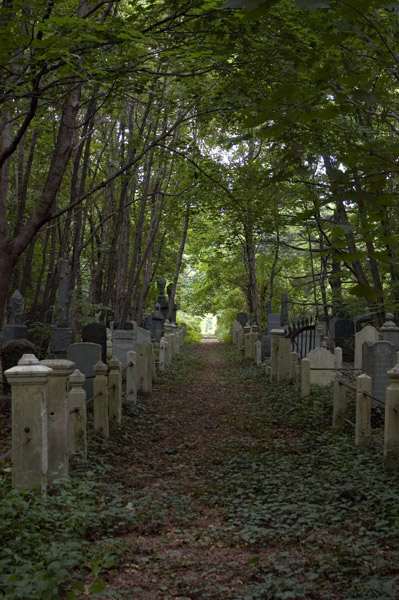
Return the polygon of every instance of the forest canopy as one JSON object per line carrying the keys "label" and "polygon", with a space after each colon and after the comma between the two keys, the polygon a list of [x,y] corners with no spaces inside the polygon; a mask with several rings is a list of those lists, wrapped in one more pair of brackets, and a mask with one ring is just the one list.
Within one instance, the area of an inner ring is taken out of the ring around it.
{"label": "forest canopy", "polygon": [[399,82],[398,3],[373,0],[189,0],[185,1],[71,0],[3,0],[0,12],[1,48],[0,94],[1,112],[0,193],[0,311],[4,316],[13,289],[22,291],[29,322],[53,323],[55,316],[60,260],[70,259],[71,320],[76,330],[89,315],[107,309],[123,324],[129,317],[140,323],[144,312],[151,311],[157,294],[156,278],[164,275],[187,314],[217,313],[228,321],[239,310],[248,310],[259,324],[264,323],[266,301],[277,303],[282,292],[287,290],[294,313],[318,315],[353,311],[369,313],[376,324],[381,323],[387,310],[395,312],[399,300],[398,193]]}

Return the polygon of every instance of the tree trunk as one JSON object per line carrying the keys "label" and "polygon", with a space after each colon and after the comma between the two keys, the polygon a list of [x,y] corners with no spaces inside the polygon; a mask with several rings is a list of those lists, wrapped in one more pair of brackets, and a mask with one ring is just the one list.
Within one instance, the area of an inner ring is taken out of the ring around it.
{"label": "tree trunk", "polygon": [[171,288],[169,295],[168,304],[168,313],[167,317],[171,322],[172,318],[175,304],[175,298],[178,280],[180,272],[183,256],[187,235],[189,223],[190,215],[190,211],[191,207],[188,201],[187,204],[180,245],[176,261],[175,271]]}

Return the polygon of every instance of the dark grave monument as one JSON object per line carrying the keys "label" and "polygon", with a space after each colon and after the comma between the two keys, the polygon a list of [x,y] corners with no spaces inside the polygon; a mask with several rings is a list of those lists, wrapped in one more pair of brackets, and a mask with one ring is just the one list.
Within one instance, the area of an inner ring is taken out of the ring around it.
{"label": "dark grave monument", "polygon": [[149,331],[152,331],[152,314],[150,313],[145,313],[143,314],[142,323],[142,328]]}
{"label": "dark grave monument", "polygon": [[354,324],[352,319],[344,318],[337,318],[333,324],[333,335],[335,346],[342,348],[343,354],[343,360],[352,362],[354,359],[354,339],[355,329]]}
{"label": "dark grave monument", "polygon": [[107,361],[107,331],[106,327],[103,323],[95,322],[91,322],[82,327],[82,342],[89,342],[101,345],[102,355],[101,359],[105,364]]}
{"label": "dark grave monument", "polygon": [[36,346],[31,342],[26,339],[17,339],[9,342],[1,349],[1,358],[3,378],[3,389],[5,393],[9,393],[11,389],[4,374],[5,371],[17,365],[23,354],[37,354]]}
{"label": "dark grave monument", "polygon": [[70,274],[70,269],[69,260],[62,260],[60,264],[58,296],[58,315],[57,326],[51,331],[49,350],[49,358],[53,359],[58,358],[63,359],[67,358],[67,347],[74,342],[74,334],[73,330],[70,326],[69,319],[69,296]]}
{"label": "dark grave monument", "polygon": [[93,394],[93,380],[95,376],[94,365],[101,360],[102,348],[100,344],[88,342],[81,343],[75,343],[68,346],[66,350],[66,358],[75,363],[75,369],[78,369],[87,377],[83,387],[86,391],[87,399],[91,398]]}
{"label": "dark grave monument", "polygon": [[154,311],[152,315],[151,330],[152,336],[155,342],[159,343],[162,337],[163,333],[163,328],[165,319],[162,314],[160,305],[157,301],[154,306]]}
{"label": "dark grave monument", "polygon": [[288,293],[284,292],[282,293],[281,302],[280,323],[283,328],[289,324],[288,305],[288,299],[287,294]]}
{"label": "dark grave monument", "polygon": [[240,324],[243,329],[246,325],[248,321],[248,314],[244,312],[239,312],[237,315],[237,320]]}
{"label": "dark grave monument", "polygon": [[168,301],[165,294],[166,280],[164,277],[158,277],[157,281],[158,293],[158,304],[160,305],[160,309],[161,313],[165,320],[167,319],[169,306]]}
{"label": "dark grave monument", "polygon": [[[178,304],[174,303],[173,306],[172,316],[171,321],[172,323],[176,323],[177,315],[177,311],[179,308]],[[171,282],[167,287],[168,301],[168,306],[171,299],[171,296],[173,285]]]}
{"label": "dark grave monument", "polygon": [[24,317],[23,313],[24,305],[24,299],[19,290],[15,290],[10,299],[10,313],[8,323],[3,327],[2,334],[2,343],[3,347],[13,340],[28,339],[28,329],[24,324]]}

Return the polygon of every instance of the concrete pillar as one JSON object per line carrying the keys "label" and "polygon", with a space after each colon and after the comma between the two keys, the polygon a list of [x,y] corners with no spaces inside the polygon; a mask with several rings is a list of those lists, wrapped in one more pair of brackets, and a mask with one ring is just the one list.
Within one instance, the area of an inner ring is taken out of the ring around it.
{"label": "concrete pillar", "polygon": [[256,324],[251,327],[251,336],[250,341],[251,347],[252,357],[256,362],[256,344],[259,338],[259,328]]}
{"label": "concrete pillar", "polygon": [[54,479],[58,476],[68,476],[69,466],[68,431],[69,413],[69,408],[67,390],[68,380],[74,369],[75,364],[71,361],[62,359],[48,359],[40,361],[40,363],[53,369],[48,381],[47,394],[48,428],[48,482]]}
{"label": "concrete pillar", "polygon": [[342,369],[342,365],[343,359],[342,350],[341,348],[337,346],[334,350],[334,367],[337,371],[338,370]]}
{"label": "concrete pillar", "polygon": [[336,379],[333,385],[333,421],[332,425],[333,429],[338,430],[343,428],[346,411],[347,398],[346,397],[346,387],[338,382],[340,381]]}
{"label": "concrete pillar", "polygon": [[285,337],[285,333],[284,335],[279,337],[278,347],[277,370],[277,377],[276,379],[278,383],[290,380],[292,370],[291,365],[292,360],[291,355],[291,340]]}
{"label": "concrete pillar", "polygon": [[40,364],[38,359],[32,354],[24,354],[16,367],[6,370],[4,374],[11,387],[12,401],[12,448],[27,438],[29,441],[12,453],[12,486],[17,489],[26,489],[32,487],[39,491],[44,491],[46,487],[46,480],[48,465],[47,424],[47,392],[48,378],[52,372],[51,368]]}
{"label": "concrete pillar", "polygon": [[251,335],[251,327],[248,325],[246,325],[243,330],[244,334],[243,333],[244,341],[244,356],[248,358],[252,358]]}
{"label": "concrete pillar", "polygon": [[108,362],[109,371],[108,382],[108,395],[109,417],[110,422],[116,422],[121,425],[122,417],[122,364],[117,358],[113,357]]}
{"label": "concrete pillar", "polygon": [[166,356],[165,358],[166,348],[166,341],[164,337],[162,337],[160,341],[159,362],[159,371],[161,372],[165,370],[165,362]]}
{"label": "concrete pillar", "polygon": [[364,391],[371,393],[371,379],[367,374],[362,374],[356,378],[356,417],[355,440],[355,444],[358,446],[363,446],[370,443],[371,423],[371,398],[363,394]]}
{"label": "concrete pillar", "polygon": [[135,351],[128,351],[127,354],[126,380],[126,404],[135,404],[137,400],[137,356]]}
{"label": "concrete pillar", "polygon": [[300,388],[300,357],[298,353],[296,352],[291,352],[291,374],[290,379],[294,384],[297,390],[301,389]]}
{"label": "concrete pillar", "polygon": [[384,449],[383,453],[384,465],[390,469],[399,469],[399,352],[398,355],[398,362],[393,369],[387,372],[390,379],[390,383],[386,391],[385,419],[384,436]]}
{"label": "concrete pillar", "polygon": [[149,342],[144,342],[136,345],[137,361],[137,379],[138,389],[148,393],[152,392],[152,382],[150,357],[149,350],[151,350]]}
{"label": "concrete pillar", "polygon": [[310,360],[305,358],[301,360],[301,386],[300,384],[301,397],[308,397],[310,394]]}
{"label": "concrete pillar", "polygon": [[105,438],[109,437],[109,423],[108,400],[108,391],[107,366],[102,361],[98,361],[93,367],[96,374],[93,384],[94,408],[94,429],[100,432]]}
{"label": "concrete pillar", "polygon": [[83,388],[86,376],[77,369],[69,376],[68,411],[69,415],[68,430],[68,446],[69,456],[76,454],[80,454],[83,459],[87,459],[87,425],[86,402],[86,392]]}
{"label": "concrete pillar", "polygon": [[255,357],[256,365],[259,366],[262,364],[262,345],[260,340],[258,340],[255,344]]}
{"label": "concrete pillar", "polygon": [[277,382],[278,361],[279,343],[280,339],[285,336],[284,330],[277,329],[273,329],[271,332],[271,361],[270,382]]}
{"label": "concrete pillar", "polygon": [[237,349],[241,352],[243,348],[244,344],[244,338],[243,329],[240,324],[237,330]]}

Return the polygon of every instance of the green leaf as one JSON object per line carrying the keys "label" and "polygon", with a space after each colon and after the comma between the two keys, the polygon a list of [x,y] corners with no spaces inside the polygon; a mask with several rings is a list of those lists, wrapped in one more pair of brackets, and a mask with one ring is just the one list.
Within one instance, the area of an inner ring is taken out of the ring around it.
{"label": "green leaf", "polygon": [[298,8],[303,8],[311,11],[321,9],[329,8],[331,3],[331,0],[295,0],[295,3]]}
{"label": "green leaf", "polygon": [[89,591],[90,594],[98,594],[102,593],[107,590],[107,586],[104,580],[100,578],[95,583],[90,586]]}
{"label": "green leaf", "polygon": [[358,284],[349,289],[350,293],[358,297],[366,298],[374,302],[378,300],[378,294],[374,287],[363,285]]}

